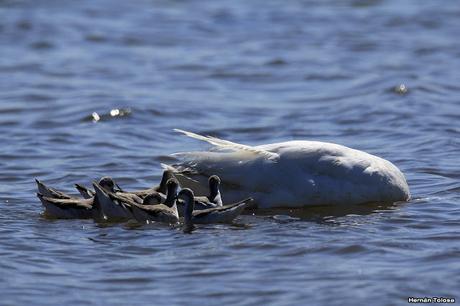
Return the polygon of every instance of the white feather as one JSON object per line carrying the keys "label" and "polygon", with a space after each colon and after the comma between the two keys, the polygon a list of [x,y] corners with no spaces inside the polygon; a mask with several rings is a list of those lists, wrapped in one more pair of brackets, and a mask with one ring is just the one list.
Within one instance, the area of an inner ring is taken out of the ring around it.
{"label": "white feather", "polygon": [[174,131],[182,133],[189,137],[200,140],[205,141],[215,146],[219,149],[226,149],[234,151],[246,151],[254,154],[258,154],[264,156],[270,160],[276,160],[280,157],[278,154],[269,151],[246,145],[240,144],[210,136],[204,136],[190,132],[179,129],[174,129]]}

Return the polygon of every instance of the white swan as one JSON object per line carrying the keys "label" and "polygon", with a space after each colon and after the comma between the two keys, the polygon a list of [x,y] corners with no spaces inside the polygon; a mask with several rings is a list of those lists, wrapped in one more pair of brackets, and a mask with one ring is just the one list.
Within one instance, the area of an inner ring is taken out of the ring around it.
{"label": "white swan", "polygon": [[292,141],[255,146],[250,146],[239,144],[209,136],[203,136],[177,129],[175,130],[190,137],[211,143],[216,150],[205,152],[186,152],[172,154],[182,159],[180,163],[171,166],[162,165],[166,168],[173,170],[183,186],[191,188],[197,193],[205,193],[208,177],[216,173],[222,180],[222,196],[228,203],[248,196],[253,197],[259,208],[286,207],[301,207],[311,205],[343,205],[370,202],[393,202],[410,200],[410,191],[405,178],[401,171],[389,161],[367,153],[336,144],[312,141]]}

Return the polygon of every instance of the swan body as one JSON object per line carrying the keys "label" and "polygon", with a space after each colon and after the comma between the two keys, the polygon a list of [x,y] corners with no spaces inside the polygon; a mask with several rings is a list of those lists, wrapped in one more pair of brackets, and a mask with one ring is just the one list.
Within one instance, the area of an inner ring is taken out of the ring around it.
{"label": "swan body", "polygon": [[212,174],[217,174],[222,179],[222,189],[226,201],[233,201],[249,196],[253,197],[259,208],[288,207],[300,207],[312,205],[343,205],[370,202],[386,202],[405,201],[410,198],[410,191],[403,173],[389,161],[373,155],[337,144],[313,141],[292,141],[254,146],[241,145],[209,136],[203,136],[180,130],[176,130],[190,137],[206,141],[215,146],[216,150],[210,151],[177,153],[173,155],[182,159],[180,163],[170,166],[164,165],[165,168],[172,169],[183,186],[199,192],[206,184],[206,178]]}

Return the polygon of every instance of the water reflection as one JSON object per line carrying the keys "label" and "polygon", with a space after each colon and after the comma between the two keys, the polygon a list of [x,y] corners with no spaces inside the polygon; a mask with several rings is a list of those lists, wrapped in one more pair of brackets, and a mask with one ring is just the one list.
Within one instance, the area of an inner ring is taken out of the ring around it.
{"label": "water reflection", "polygon": [[[376,0],[312,1],[124,1],[0,1],[0,133],[2,140],[0,183],[0,284],[2,305],[99,305],[154,304],[201,305],[206,298],[224,305],[264,305],[297,304],[326,305],[391,305],[405,303],[407,296],[454,296],[459,292],[458,258],[460,203],[458,160],[460,122],[458,99],[460,89],[459,42],[455,38],[460,26],[460,7],[452,2]],[[184,235],[178,227],[128,223],[106,224],[85,220],[50,220],[40,217],[43,208],[35,197],[34,176],[60,187],[106,175],[118,178],[127,189],[151,185],[161,173],[159,162],[172,163],[169,153],[205,149],[193,141],[174,135],[173,127],[254,144],[300,139],[335,142],[390,159],[406,174],[414,199],[408,203],[329,207],[249,212],[237,219],[235,225],[201,225],[192,235]]]}
{"label": "water reflection", "polygon": [[262,216],[275,216],[274,219],[280,222],[306,221],[315,222],[322,224],[327,224],[334,223],[336,219],[341,217],[361,215],[363,216],[375,213],[388,212],[399,209],[410,203],[408,202],[397,202],[395,203],[367,203],[356,205],[345,205],[315,206],[300,208],[276,208],[250,211],[250,213]]}

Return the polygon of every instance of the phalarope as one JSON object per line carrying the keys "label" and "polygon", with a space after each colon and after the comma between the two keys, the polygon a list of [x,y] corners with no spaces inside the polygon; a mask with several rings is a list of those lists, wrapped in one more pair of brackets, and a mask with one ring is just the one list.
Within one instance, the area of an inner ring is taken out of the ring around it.
{"label": "phalarope", "polygon": [[172,178],[167,181],[167,191],[166,193],[167,197],[165,201],[161,204],[157,204],[159,199],[159,194],[155,193],[151,194],[144,198],[144,204],[148,205],[138,205],[132,206],[132,211],[135,218],[138,222],[160,222],[175,223],[179,221],[179,213],[177,207],[176,200],[178,192],[179,186],[179,182],[174,178]]}
{"label": "phalarope", "polygon": [[224,205],[219,207],[202,210],[194,210],[194,195],[192,189],[184,188],[179,193],[178,198],[185,203],[184,218],[184,231],[189,231],[193,228],[193,224],[229,223],[232,223],[235,218],[240,215],[242,211],[252,203],[253,199],[249,198],[243,200],[236,203]]}
{"label": "phalarope", "polygon": [[44,197],[60,199],[68,199],[77,198],[60,191],[46,185],[41,181],[37,179],[35,179],[37,185],[38,193],[44,196]]}
{"label": "phalarope", "polygon": [[[96,193],[96,197],[98,200],[98,216],[102,219],[110,221],[122,221],[134,218],[139,221],[160,221],[161,218],[167,218],[164,211],[159,215],[154,215],[160,213],[165,206],[170,210],[174,207],[174,209],[177,213],[177,209],[175,202],[179,185],[176,179],[173,178],[168,180],[166,185],[167,189],[166,201],[162,204],[156,204],[162,200],[160,193],[154,192],[144,198],[142,204],[135,201],[125,193],[117,193],[107,192],[100,187],[97,183],[93,183]],[[151,206],[158,206],[161,205],[160,210],[156,209],[152,211]],[[133,205],[134,203],[138,205]]]}
{"label": "phalarope", "polygon": [[[202,210],[222,206],[222,199],[219,187],[221,182],[219,177],[217,175],[213,175],[208,178],[209,192],[209,196],[194,196],[194,210]],[[183,201],[177,201],[178,210],[181,217],[184,213],[184,208],[185,206]]]}
{"label": "phalarope", "polygon": [[[67,219],[72,218],[88,218],[93,217],[95,210],[94,208],[97,207],[97,202],[94,198],[84,199],[69,196],[61,192],[47,186],[37,180],[37,183],[39,187],[39,191],[37,195],[45,209],[45,215],[50,217]],[[115,184],[111,178],[105,177],[100,180],[99,183],[101,187],[108,192],[114,192],[113,187]]]}
{"label": "phalarope", "polygon": [[142,198],[143,198],[148,195],[156,192],[166,196],[167,192],[167,183],[169,179],[176,178],[171,170],[165,170],[162,175],[161,181],[159,185],[158,186],[154,186],[150,188],[142,190],[134,191],[130,192]]}
{"label": "phalarope", "polygon": [[70,198],[66,199],[45,197],[42,193],[37,193],[37,196],[40,200],[45,208],[45,215],[49,217],[57,218],[62,219],[84,219],[93,217],[93,199],[84,199]]}

